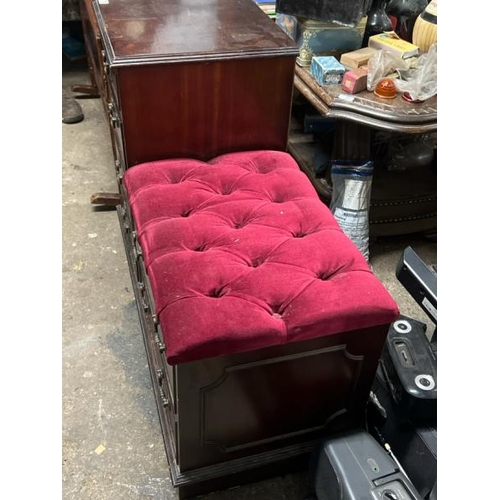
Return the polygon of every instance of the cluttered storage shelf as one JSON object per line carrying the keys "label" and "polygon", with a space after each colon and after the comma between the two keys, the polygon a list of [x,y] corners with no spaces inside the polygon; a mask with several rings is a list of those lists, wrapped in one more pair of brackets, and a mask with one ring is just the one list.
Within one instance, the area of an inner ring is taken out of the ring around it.
{"label": "cluttered storage shelf", "polygon": [[[327,9],[323,11],[292,0],[279,0],[276,4],[276,24],[298,44],[299,52],[295,67],[295,91],[288,148],[313,183],[322,200],[329,205],[332,201],[332,186],[331,167],[335,161],[371,161],[374,165],[370,196],[370,237],[422,232],[435,238],[437,224],[437,28],[437,0],[430,1],[425,12],[418,12],[403,23],[393,15],[388,15],[394,30],[365,36],[369,29],[373,29],[370,18],[356,2],[352,2],[349,23],[340,24]],[[411,38],[414,32],[424,39],[420,48]],[[412,29],[415,25],[420,33]]]}

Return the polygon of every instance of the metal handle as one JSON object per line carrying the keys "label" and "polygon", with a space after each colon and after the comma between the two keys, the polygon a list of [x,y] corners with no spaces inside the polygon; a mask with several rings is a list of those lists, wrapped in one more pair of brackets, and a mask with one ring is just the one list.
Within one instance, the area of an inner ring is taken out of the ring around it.
{"label": "metal handle", "polygon": [[113,103],[110,102],[109,104],[108,102],[109,118],[112,128],[116,128],[120,126],[120,121],[117,115],[116,114]]}
{"label": "metal handle", "polygon": [[102,61],[105,75],[109,75],[110,66],[108,60],[107,61],[107,56],[105,50],[101,50]]}

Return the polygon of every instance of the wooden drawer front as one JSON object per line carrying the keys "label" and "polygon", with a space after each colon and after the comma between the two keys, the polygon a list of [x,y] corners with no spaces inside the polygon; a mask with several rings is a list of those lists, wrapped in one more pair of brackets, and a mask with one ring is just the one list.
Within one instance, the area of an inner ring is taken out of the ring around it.
{"label": "wooden drawer front", "polygon": [[164,368],[158,368],[157,371],[157,378],[159,390],[160,398],[162,402],[163,406],[171,425],[174,425],[176,420],[174,404],[174,400],[170,389],[170,384],[168,378],[168,371]]}
{"label": "wooden drawer front", "polygon": [[175,372],[174,367],[166,362],[165,353],[166,348],[160,326],[156,322],[154,311],[152,311],[153,320],[155,324],[155,328],[152,332],[151,338],[153,349],[153,356],[157,370],[157,378],[165,399],[164,405],[171,413],[171,417],[174,422],[176,420],[175,416],[177,409],[175,378]]}
{"label": "wooden drawer front", "polygon": [[108,80],[109,70],[108,56],[103,46],[101,37],[98,37],[96,40],[99,56],[98,63],[99,61],[99,72],[101,76],[102,86],[101,92],[101,96],[105,101],[109,101],[111,99]]}
{"label": "wooden drawer front", "polygon": [[[120,107],[119,91],[117,78],[116,71],[108,66],[108,77],[107,77],[109,96],[109,100],[113,102],[117,109],[121,112]],[[105,57],[107,60],[108,56],[106,52]]]}
{"label": "wooden drawer front", "polygon": [[155,369],[154,379],[157,406],[160,413],[160,419],[165,421],[164,427],[170,435],[168,440],[176,457],[178,454],[178,444],[177,427],[178,423],[177,410],[177,401],[175,389],[174,368],[166,363],[163,345],[163,338],[160,329],[150,329],[149,342],[149,346],[150,358]]}
{"label": "wooden drawer front", "polygon": [[134,230],[132,234],[132,245],[134,257],[136,261],[135,267],[138,283],[138,287],[141,292],[140,304],[146,313],[147,321],[151,323],[150,336],[152,348],[152,356],[156,370],[158,384],[165,408],[168,408],[172,414],[173,421],[176,407],[174,371],[173,367],[166,362],[165,352],[167,348],[157,317],[152,290],[145,270],[142,252]]}
{"label": "wooden drawer front", "polygon": [[129,206],[125,196],[124,202],[119,208],[120,222],[124,231],[125,244],[129,250],[128,254],[129,266],[133,283],[135,295],[141,321],[147,356],[160,419],[163,431],[170,434],[168,441],[177,455],[177,435],[174,435],[173,429],[177,429],[177,399],[174,368],[166,363],[165,352],[166,348],[161,330],[158,324],[152,293],[145,271],[142,250],[138,242],[134,223],[131,217]]}
{"label": "wooden drawer front", "polygon": [[127,159],[123,136],[123,124],[121,114],[118,107],[116,106],[115,101],[111,100],[107,105],[108,118],[109,122],[115,160],[119,162],[121,170],[127,169]]}

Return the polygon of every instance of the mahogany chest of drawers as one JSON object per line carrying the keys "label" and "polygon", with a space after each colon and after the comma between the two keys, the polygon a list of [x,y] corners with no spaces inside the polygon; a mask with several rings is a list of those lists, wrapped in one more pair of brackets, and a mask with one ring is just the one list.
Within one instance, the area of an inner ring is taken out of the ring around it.
{"label": "mahogany chest of drawers", "polygon": [[172,157],[188,157],[206,160],[223,153],[244,150],[265,149],[286,150],[293,88],[294,66],[298,50],[294,42],[251,0],[166,0],[159,2],[152,0],[101,0],[92,2],[92,12],[88,12],[90,0],[83,0],[85,5],[88,29],[87,49],[92,55],[96,84],[109,115],[115,158],[119,171],[140,163]]}

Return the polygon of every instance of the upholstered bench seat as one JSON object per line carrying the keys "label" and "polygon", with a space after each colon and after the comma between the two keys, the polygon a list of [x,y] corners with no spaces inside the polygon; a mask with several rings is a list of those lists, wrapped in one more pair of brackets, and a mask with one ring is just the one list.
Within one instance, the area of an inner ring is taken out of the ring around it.
{"label": "upholstered bench seat", "polygon": [[287,153],[272,151],[230,153],[206,162],[193,159],[168,159],[134,166],[126,171],[122,180],[121,222],[172,479],[182,499],[282,472],[309,454],[323,437],[362,423],[367,399],[390,324],[398,317],[398,307],[351,240],[342,231],[327,206],[320,201],[311,183]]}
{"label": "upholstered bench seat", "polygon": [[207,162],[188,159],[159,161],[140,165],[127,171],[124,180],[158,315],[167,347],[167,360],[172,364],[286,343],[389,322],[395,319],[397,309],[394,302],[355,246],[342,231],[326,205],[320,201],[312,185],[289,154],[278,152],[261,151],[228,154]]}

